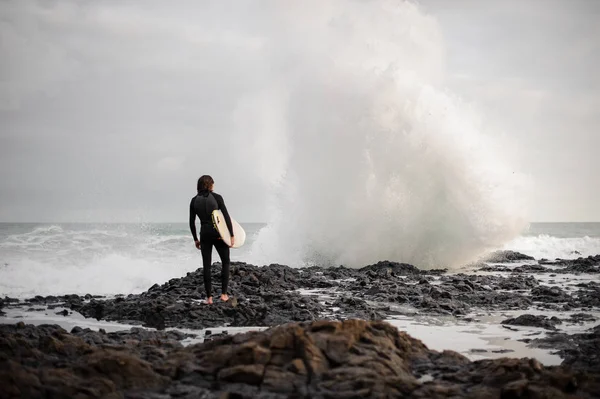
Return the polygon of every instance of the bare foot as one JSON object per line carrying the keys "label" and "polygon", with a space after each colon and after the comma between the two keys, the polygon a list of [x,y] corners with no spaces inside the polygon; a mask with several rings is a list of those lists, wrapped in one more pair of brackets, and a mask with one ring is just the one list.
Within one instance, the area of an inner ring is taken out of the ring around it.
{"label": "bare foot", "polygon": [[206,303],[210,305],[211,304],[213,304],[213,298],[212,296],[208,298],[207,299]]}
{"label": "bare foot", "polygon": [[226,302],[230,299],[229,298],[227,294],[222,294],[221,296],[221,300],[225,302]]}

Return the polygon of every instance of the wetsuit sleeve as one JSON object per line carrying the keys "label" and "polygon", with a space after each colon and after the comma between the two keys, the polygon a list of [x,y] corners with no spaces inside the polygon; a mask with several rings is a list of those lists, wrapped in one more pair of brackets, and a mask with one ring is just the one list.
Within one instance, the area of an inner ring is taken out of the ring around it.
{"label": "wetsuit sleeve", "polygon": [[196,216],[194,205],[194,202],[195,198],[192,198],[190,205],[189,218],[189,226],[192,234],[195,241],[198,241],[197,235],[196,226],[195,222]]}
{"label": "wetsuit sleeve", "polygon": [[230,216],[226,207],[223,199],[221,195],[216,195],[215,197],[220,210],[221,210],[225,218],[226,224],[229,230],[231,237],[234,237],[232,224]]}

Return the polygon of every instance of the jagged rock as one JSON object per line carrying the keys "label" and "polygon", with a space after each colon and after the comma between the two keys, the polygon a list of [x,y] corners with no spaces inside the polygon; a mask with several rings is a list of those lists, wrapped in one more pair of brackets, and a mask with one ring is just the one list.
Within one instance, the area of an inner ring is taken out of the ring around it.
{"label": "jagged rock", "polygon": [[132,346],[108,348],[91,346],[75,335],[68,334],[64,329],[54,325],[27,326],[21,323],[16,325],[0,325],[0,398],[75,397],[101,397],[119,390],[158,388],[168,382],[168,378],[157,373],[149,362],[142,359]]}
{"label": "jagged rock", "polygon": [[364,397],[451,398],[512,397],[592,398],[600,391],[600,376],[596,373],[578,373],[559,367],[545,368],[535,360],[506,358],[472,362],[456,352],[448,351],[440,352],[429,350],[424,344],[386,323],[348,320],[343,322],[324,321],[287,324],[264,331],[225,336],[208,342],[187,347],[162,345],[161,341],[124,342],[118,345],[89,343],[57,326],[26,326],[22,324],[0,327],[0,398],[68,397],[187,398],[195,397],[212,398]]}
{"label": "jagged rock", "polygon": [[540,265],[522,265],[524,266],[519,266],[512,269],[513,273],[545,273],[552,272],[553,270],[542,266]]}
{"label": "jagged rock", "polygon": [[16,304],[20,302],[21,301],[17,298],[13,298],[6,296],[5,297],[2,302],[3,302],[3,306],[7,306],[11,304]]}
{"label": "jagged rock", "polygon": [[507,250],[500,250],[492,253],[486,256],[482,260],[483,262],[498,263],[520,262],[527,260],[535,260],[535,258],[518,252]]}
{"label": "jagged rock", "polygon": [[[138,324],[163,330],[170,327],[198,329],[228,326],[273,326],[290,322],[322,320],[342,320],[352,318],[380,320],[390,315],[390,308],[397,304],[415,308],[421,313],[461,316],[476,311],[526,310],[534,306],[558,311],[575,310],[586,312],[600,307],[600,284],[594,281],[573,283],[568,291],[565,287],[541,285],[532,273],[540,273],[539,265],[518,266],[510,275],[468,275],[416,269],[413,265],[390,262],[382,262],[359,269],[340,267],[325,268],[315,267],[297,269],[275,264],[261,267],[234,261],[231,270],[230,290],[232,300],[222,304],[218,299],[210,307],[204,303],[202,268],[179,278],[174,278],[163,284],[155,284],[142,294],[119,295],[112,299],[99,298],[89,294],[82,296],[72,295],[35,297],[23,302],[9,298],[3,298],[3,306],[37,307],[42,304],[57,311],[66,308],[96,319]],[[598,256],[566,262],[548,269],[554,271],[580,264],[593,265]],[[217,263],[212,267],[213,285],[218,291],[221,266]],[[314,295],[314,290],[331,297],[324,300]],[[302,294],[298,289],[310,289],[312,294]]]}
{"label": "jagged rock", "polygon": [[512,269],[506,266],[493,265],[489,265],[485,264],[485,265],[478,268],[477,271],[492,272],[510,272],[513,270]]}
{"label": "jagged rock", "polygon": [[517,318],[512,318],[502,321],[501,324],[508,325],[526,326],[539,327],[551,330],[556,330],[555,326],[562,323],[562,321],[556,317],[549,318],[545,316],[540,316],[528,314],[518,316]]}
{"label": "jagged rock", "polygon": [[372,265],[366,266],[359,270],[362,272],[374,272],[380,276],[403,275],[410,275],[421,274],[421,270],[414,266],[409,264],[393,262],[385,261],[381,261],[377,263]]}
{"label": "jagged rock", "polygon": [[554,270],[545,267],[541,265],[524,265],[515,267],[511,267],[499,265],[486,265],[479,268],[478,271],[494,272],[515,273],[544,273],[553,272]]}
{"label": "jagged rock", "polygon": [[[82,296],[70,295],[32,298],[26,303],[47,304],[48,308],[65,307],[89,317],[104,320],[126,322],[161,329],[172,327],[198,329],[222,326],[271,326],[287,322],[326,319],[362,318],[376,320],[384,318],[385,314],[381,309],[389,304],[407,304],[425,312],[440,314],[463,315],[476,309],[501,310],[527,309],[534,301],[546,307],[561,304],[566,310],[600,305],[600,286],[591,285],[581,286],[580,290],[571,294],[556,288],[541,287],[535,277],[524,273],[514,273],[508,276],[485,276],[458,274],[441,274],[394,262],[383,262],[360,269],[314,267],[297,269],[275,264],[261,267],[234,261],[231,271],[230,290],[233,300],[226,305],[218,301],[210,307],[204,304],[202,268],[192,272],[181,278],[172,279],[161,285],[155,284],[142,294],[119,296],[107,300],[90,295]],[[371,303],[358,309],[352,302],[339,301],[334,314],[315,297],[298,293],[299,288],[322,290],[335,297],[334,301],[349,294],[355,299]],[[216,263],[212,269],[215,287],[219,287],[220,265]]]}
{"label": "jagged rock", "polygon": [[582,313],[575,313],[577,314],[573,314],[567,319],[563,320],[569,323],[579,324],[582,324],[586,322],[592,322],[597,320],[597,318],[590,314]]}
{"label": "jagged rock", "polygon": [[571,300],[571,296],[563,291],[562,289],[556,286],[549,287],[545,286],[539,286],[531,289],[531,296],[534,301],[549,303],[569,302]]}
{"label": "jagged rock", "polygon": [[573,273],[577,274],[581,273],[594,274],[600,273],[600,255],[596,255],[594,256],[589,256],[586,258],[581,257],[573,260],[556,259],[555,261],[539,261],[538,263],[545,265],[562,266],[564,267],[552,271],[558,273]]}
{"label": "jagged rock", "polygon": [[572,334],[560,333],[555,333],[543,338],[538,338],[529,343],[534,347],[549,349],[558,349],[556,353],[560,355],[563,360],[562,365],[572,367],[570,368],[578,369],[600,373],[600,324],[585,333]]}

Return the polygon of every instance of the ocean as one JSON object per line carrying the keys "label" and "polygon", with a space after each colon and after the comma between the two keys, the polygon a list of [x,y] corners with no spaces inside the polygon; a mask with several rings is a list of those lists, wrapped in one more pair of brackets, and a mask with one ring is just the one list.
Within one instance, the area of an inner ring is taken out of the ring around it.
{"label": "ocean", "polygon": [[[129,224],[56,224],[0,223],[0,296],[27,297],[38,295],[87,294],[106,295],[140,293],[156,283],[162,283],[201,267],[201,254],[195,247],[186,223]],[[537,259],[572,258],[600,254],[600,223],[533,223],[525,232],[499,249],[510,249],[533,256]],[[252,252],[252,244],[265,224],[242,224],[248,234],[246,244],[242,248],[230,250],[232,261],[243,261],[260,265],[271,263],[270,260],[257,260]],[[214,252],[212,261],[219,261],[218,255]]]}

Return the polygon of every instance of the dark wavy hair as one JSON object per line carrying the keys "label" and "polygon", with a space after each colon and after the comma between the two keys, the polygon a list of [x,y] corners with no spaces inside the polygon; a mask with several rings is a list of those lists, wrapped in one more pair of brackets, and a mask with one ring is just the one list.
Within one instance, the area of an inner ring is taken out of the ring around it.
{"label": "dark wavy hair", "polygon": [[205,191],[211,191],[213,187],[214,183],[214,181],[212,177],[208,175],[203,175],[198,179],[197,186],[197,190],[198,192]]}

